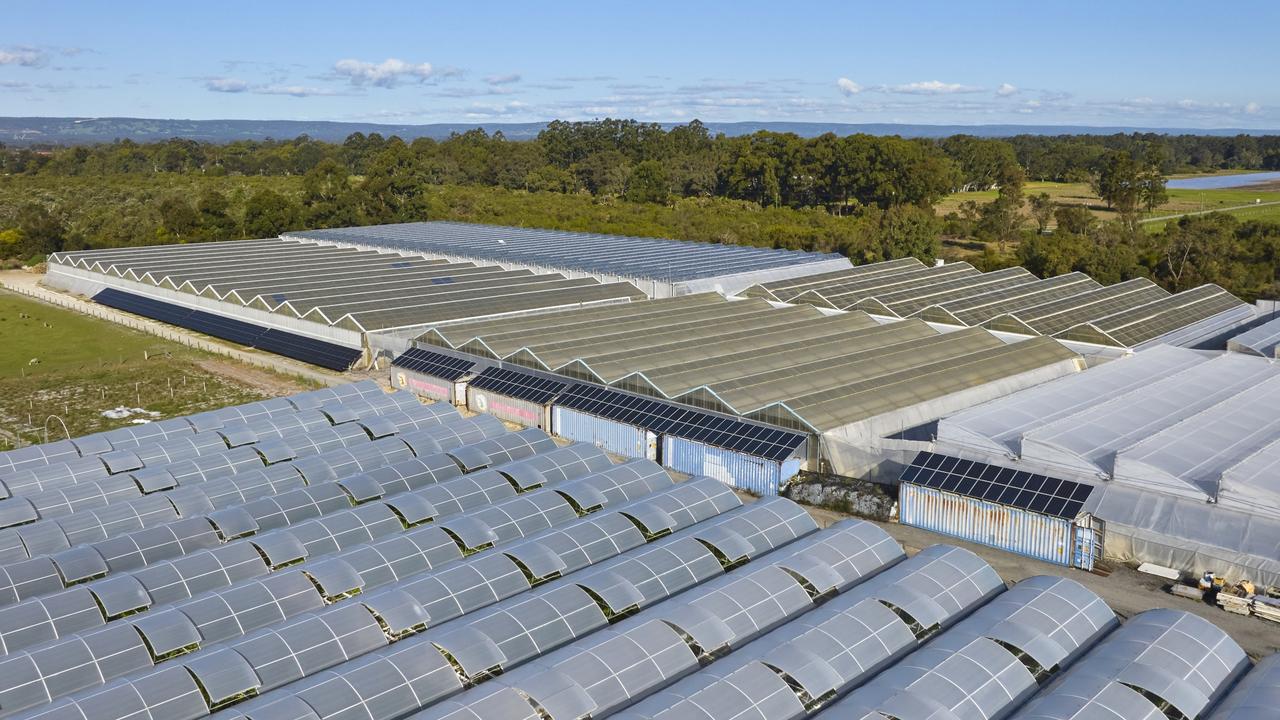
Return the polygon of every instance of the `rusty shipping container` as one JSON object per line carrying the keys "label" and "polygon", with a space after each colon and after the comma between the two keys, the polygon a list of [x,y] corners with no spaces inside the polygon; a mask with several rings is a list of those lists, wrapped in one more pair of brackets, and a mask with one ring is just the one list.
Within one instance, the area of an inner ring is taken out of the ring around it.
{"label": "rusty shipping container", "polygon": [[1093,567],[1092,530],[1078,526],[1071,520],[1033,512],[909,483],[900,485],[899,508],[899,521],[903,524],[1000,549],[1063,566]]}

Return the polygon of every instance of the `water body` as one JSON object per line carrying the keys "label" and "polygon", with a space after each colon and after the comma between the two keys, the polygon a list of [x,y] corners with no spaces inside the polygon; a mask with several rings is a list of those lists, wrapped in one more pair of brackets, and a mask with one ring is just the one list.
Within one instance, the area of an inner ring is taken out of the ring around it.
{"label": "water body", "polygon": [[1182,189],[1203,190],[1245,187],[1258,184],[1280,181],[1280,171],[1227,175],[1172,179],[1167,181],[1167,187],[1171,189]]}

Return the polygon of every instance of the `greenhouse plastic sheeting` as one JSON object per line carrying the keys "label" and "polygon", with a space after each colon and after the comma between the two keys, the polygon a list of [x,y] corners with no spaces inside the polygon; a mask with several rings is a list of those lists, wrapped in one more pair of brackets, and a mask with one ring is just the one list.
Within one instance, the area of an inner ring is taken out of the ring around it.
{"label": "greenhouse plastic sheeting", "polygon": [[1231,511],[1211,505],[1112,485],[1104,485],[1095,490],[1094,516],[1106,522],[1104,534],[1105,556],[1123,562],[1148,562],[1198,573],[1211,571],[1229,581],[1247,579],[1262,585],[1280,585],[1280,521]]}

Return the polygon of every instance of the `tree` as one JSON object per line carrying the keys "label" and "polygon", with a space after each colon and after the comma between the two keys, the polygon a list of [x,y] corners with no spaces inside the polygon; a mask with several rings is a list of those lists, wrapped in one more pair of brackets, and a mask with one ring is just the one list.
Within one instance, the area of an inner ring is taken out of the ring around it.
{"label": "tree", "polygon": [[1078,235],[1087,235],[1096,223],[1097,219],[1087,208],[1077,205],[1063,205],[1057,207],[1053,212],[1058,231]]}
{"label": "tree", "polygon": [[1048,193],[1042,192],[1028,198],[1032,216],[1036,220],[1039,232],[1045,232],[1050,221],[1054,218],[1055,206],[1051,197]]}
{"label": "tree", "polygon": [[577,184],[574,175],[568,171],[552,165],[545,165],[527,173],[524,183],[527,190],[534,192],[553,192],[566,193],[571,192],[575,189]]}
{"label": "tree", "polygon": [[161,219],[161,225],[168,234],[179,239],[187,238],[195,234],[200,226],[200,217],[196,210],[185,200],[171,195],[160,202],[158,209]]}
{"label": "tree", "polygon": [[1148,213],[1154,212],[1155,208],[1167,202],[1168,196],[1165,177],[1157,166],[1151,165],[1143,169],[1139,174],[1138,179],[1139,191],[1141,202]]}
{"label": "tree", "polygon": [[913,256],[927,262],[932,262],[937,256],[941,248],[940,234],[941,222],[932,209],[911,205],[893,205],[879,214],[879,226],[883,259],[892,259]]}
{"label": "tree", "polygon": [[61,218],[51,212],[39,203],[28,203],[19,209],[17,215],[17,224],[20,237],[18,248],[21,257],[29,257],[54,253],[62,250],[66,241],[66,228]]}
{"label": "tree", "polygon": [[655,160],[645,160],[637,165],[628,178],[626,190],[624,194],[625,199],[632,202],[649,203],[666,203],[669,193],[668,187],[669,181],[665,169],[661,163]]}
{"label": "tree", "polygon": [[592,154],[572,167],[581,185],[595,195],[619,195],[625,190],[629,166],[627,159],[622,153],[616,150],[608,150]]}
{"label": "tree", "polygon": [[1141,189],[1139,183],[1139,167],[1128,152],[1116,152],[1109,156],[1094,179],[1093,188],[1097,195],[1106,202],[1108,207],[1116,210],[1122,217],[1131,222],[1137,210],[1141,196]]}
{"label": "tree", "polygon": [[196,205],[196,209],[199,217],[200,237],[205,240],[223,240],[234,239],[238,236],[236,220],[229,215],[230,202],[223,194],[215,190],[209,190],[202,194]]}
{"label": "tree", "polygon": [[266,238],[276,236],[283,232],[299,228],[300,209],[298,205],[279,193],[272,190],[260,190],[250,197],[245,206],[244,224],[244,236],[252,238]]}
{"label": "tree", "polygon": [[307,172],[303,179],[303,219],[309,227],[319,228],[353,226],[360,223],[359,205],[352,190],[347,170],[332,159],[324,159]]}
{"label": "tree", "polygon": [[980,238],[996,240],[1002,253],[1008,242],[1018,236],[1022,223],[1021,208],[1023,204],[1023,189],[1025,182],[1025,177],[1021,168],[1015,164],[1002,167],[996,179],[999,184],[997,199],[981,208],[977,231]]}

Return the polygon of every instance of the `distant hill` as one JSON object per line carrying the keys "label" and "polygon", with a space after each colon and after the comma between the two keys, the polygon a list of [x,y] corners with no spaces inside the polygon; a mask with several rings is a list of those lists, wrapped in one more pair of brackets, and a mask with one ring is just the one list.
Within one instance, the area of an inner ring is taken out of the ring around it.
{"label": "distant hill", "polygon": [[[124,139],[149,142],[178,137],[211,142],[292,138],[305,134],[318,140],[337,142],[356,132],[395,135],[407,140],[423,137],[439,139],[480,127],[490,132],[500,131],[510,139],[533,139],[547,123],[445,123],[414,125],[310,121],[236,120],[200,120],[109,118],[0,117],[0,142],[12,145],[41,144],[89,144]],[[1280,132],[1226,128],[1213,129],[1022,125],[972,125],[864,124],[799,122],[743,122],[725,123],[707,122],[707,126],[712,133],[743,135],[763,130],[794,133],[808,138],[830,132],[842,135],[861,133],[915,137],[941,137],[964,133],[985,137],[1006,137],[1015,135],[1104,134],[1142,132],[1203,135],[1276,134]]]}

